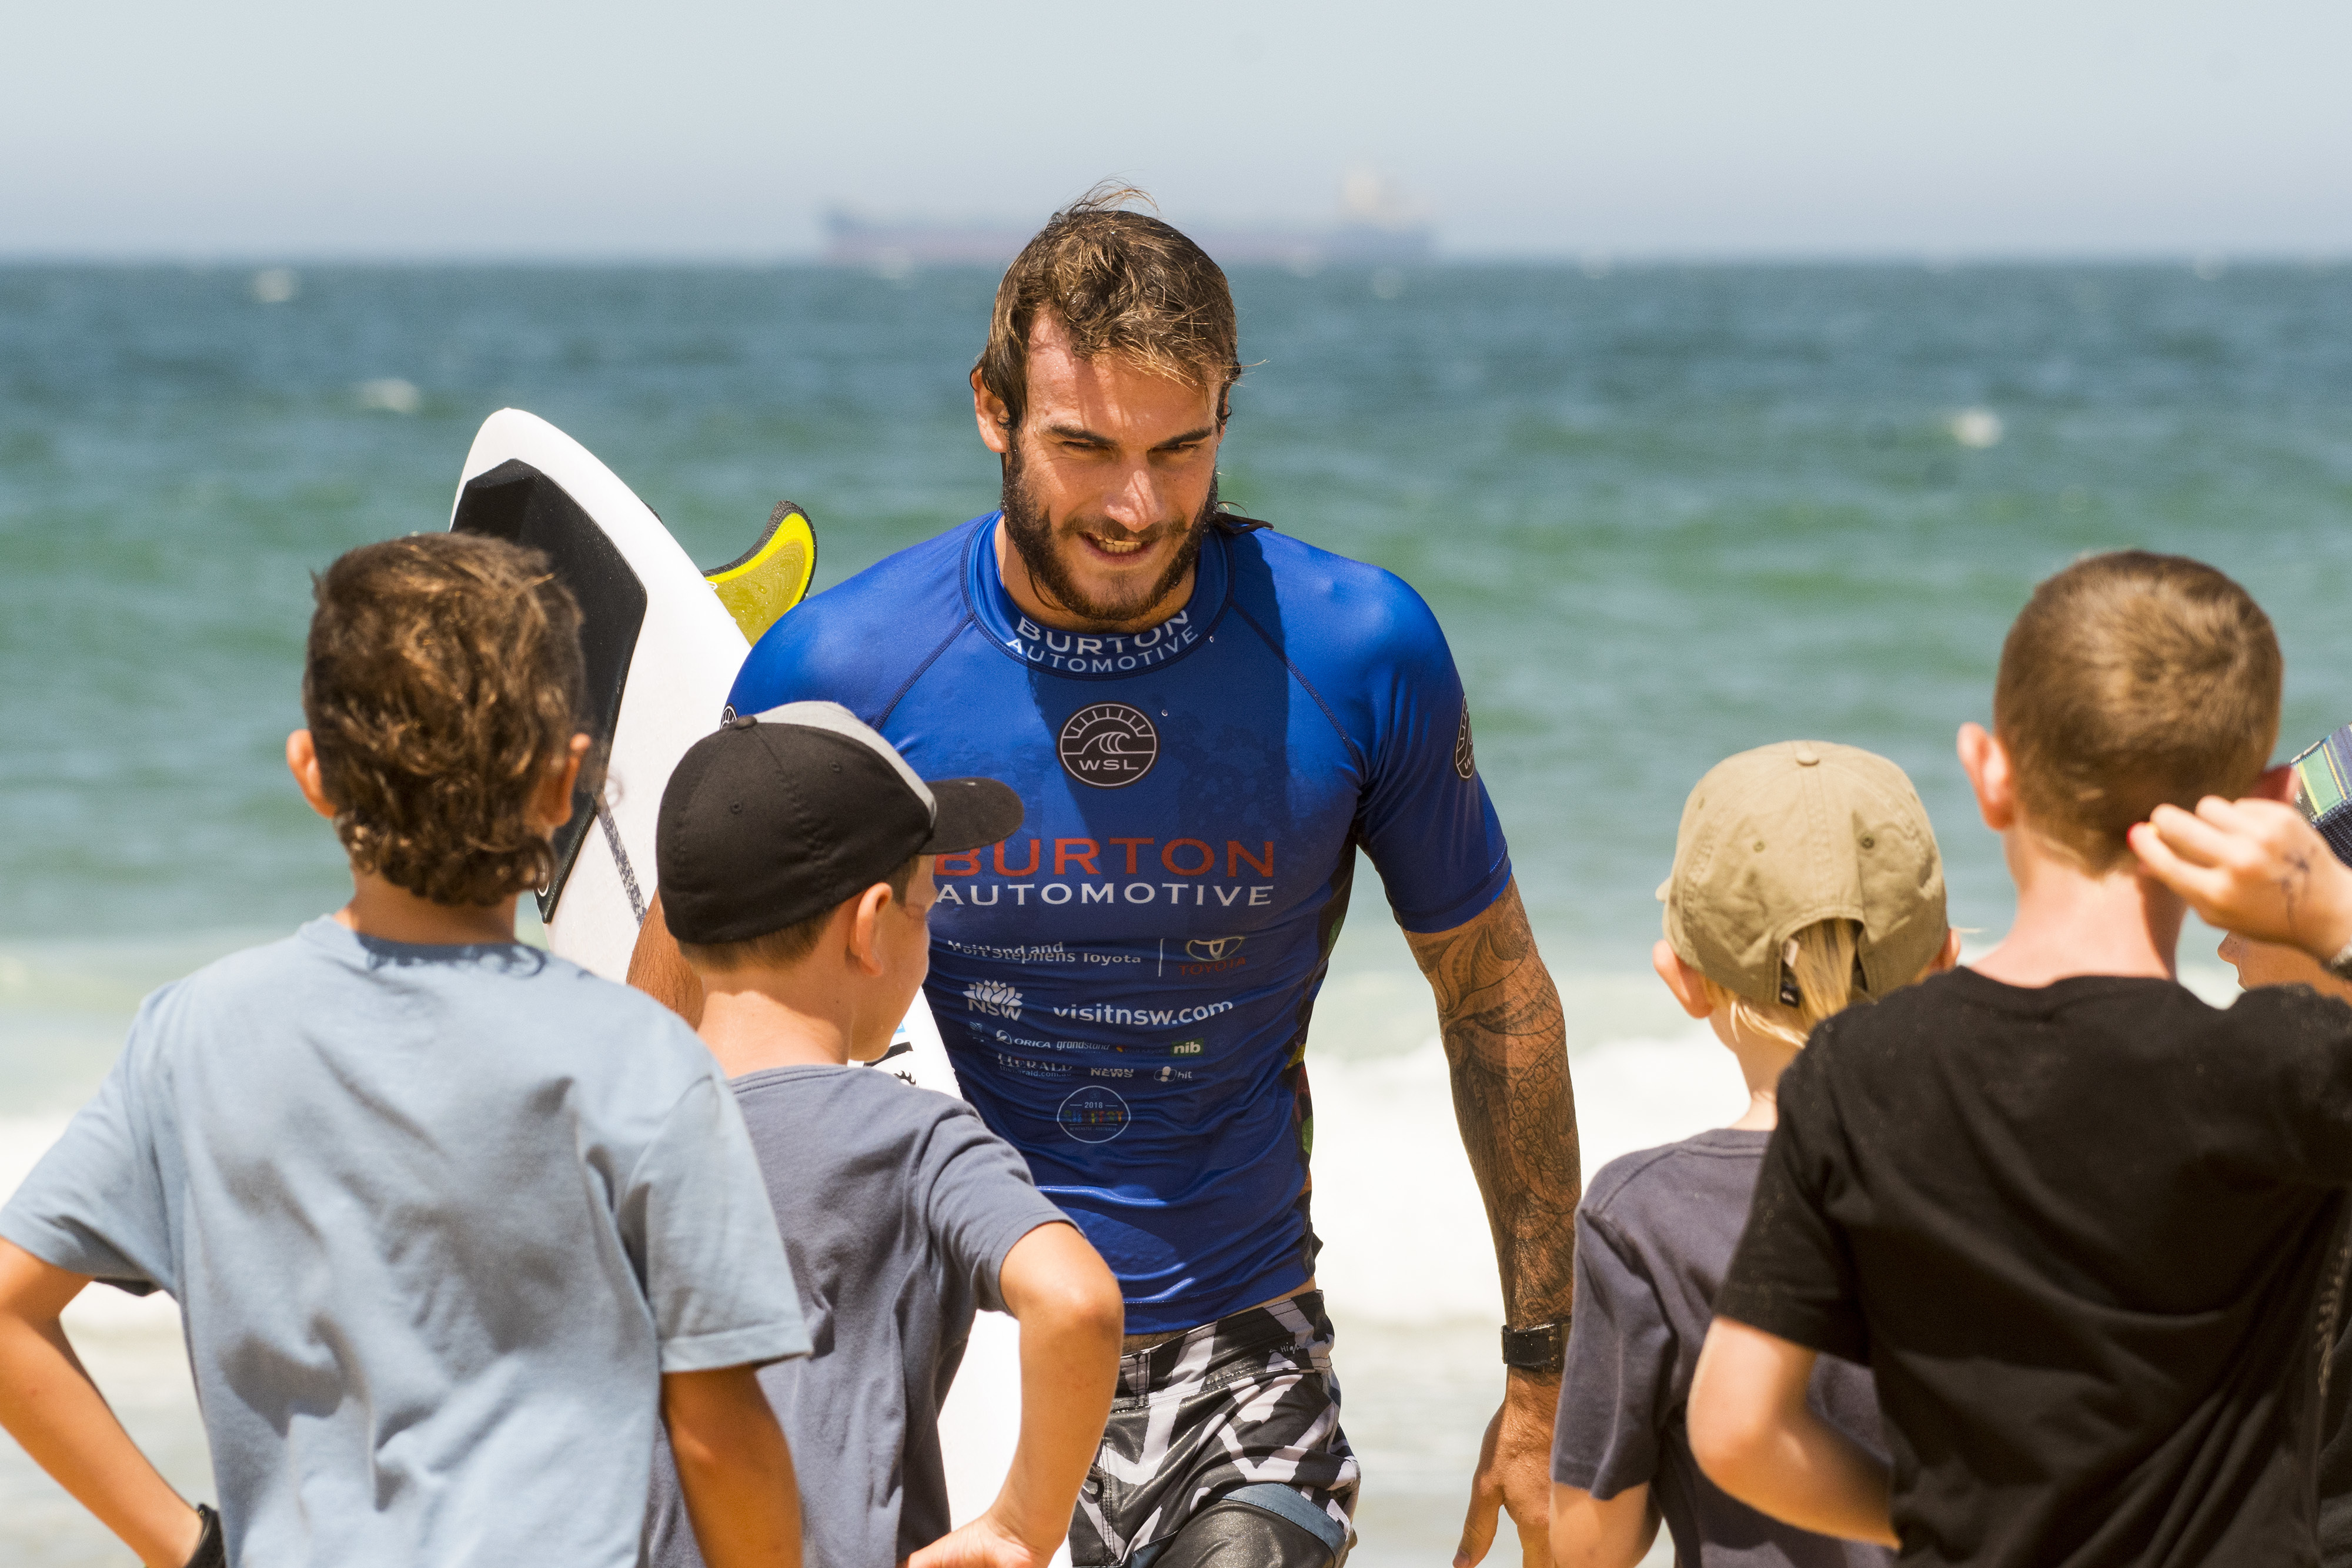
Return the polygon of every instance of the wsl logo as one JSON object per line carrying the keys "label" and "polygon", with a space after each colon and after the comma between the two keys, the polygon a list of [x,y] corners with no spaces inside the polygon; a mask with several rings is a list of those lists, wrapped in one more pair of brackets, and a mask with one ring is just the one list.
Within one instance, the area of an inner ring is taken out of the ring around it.
{"label": "wsl logo", "polygon": [[1108,703],[1090,706],[1071,716],[1055,740],[1058,757],[1066,770],[1076,779],[1098,788],[1119,788],[1140,779],[1150,771],[1159,756],[1160,741],[1155,728],[1142,712],[1126,704]]}

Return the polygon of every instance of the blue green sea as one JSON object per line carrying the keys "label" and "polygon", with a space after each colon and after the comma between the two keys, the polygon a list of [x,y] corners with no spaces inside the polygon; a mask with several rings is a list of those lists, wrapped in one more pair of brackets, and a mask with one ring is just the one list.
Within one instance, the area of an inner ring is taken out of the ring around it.
{"label": "blue green sea", "polygon": [[[1681,800],[1707,765],[1747,746],[1804,736],[1871,747],[1909,769],[1940,830],[1957,922],[1996,938],[2010,915],[2005,878],[1951,753],[1956,726],[1985,716],[2002,631],[2036,580],[2084,552],[2135,545],[2201,556],[2238,577],[2275,619],[2290,667],[2283,755],[2352,715],[2352,266],[1436,267],[1394,274],[1237,272],[1246,374],[1223,455],[1223,495],[1286,532],[1401,572],[1437,610],[1470,690],[1479,752],[1546,954],[1567,995],[1589,1163],[1736,1114],[1737,1079],[1644,974]],[[461,459],[480,420],[510,404],[548,417],[604,457],[704,562],[732,558],[783,496],[803,503],[820,531],[819,588],[993,505],[996,467],[975,436],[964,379],[984,332],[992,277],[952,270],[891,279],[811,267],[0,267],[0,1181],[6,1188],[106,1069],[142,990],[340,902],[341,854],[284,777],[311,572],[357,542],[445,525]],[[1491,1264],[1447,1112],[1426,998],[1377,900],[1360,900],[1317,1026],[1318,1203],[1356,1439],[1368,1457],[1364,1568],[1449,1550],[1464,1480],[1493,1394]],[[173,1375],[168,1317],[89,1307],[100,1377],[202,1491],[202,1442]],[[0,1444],[0,1558],[44,1565],[115,1561],[59,1495]],[[2191,936],[2200,985],[2227,991],[2203,933]]]}

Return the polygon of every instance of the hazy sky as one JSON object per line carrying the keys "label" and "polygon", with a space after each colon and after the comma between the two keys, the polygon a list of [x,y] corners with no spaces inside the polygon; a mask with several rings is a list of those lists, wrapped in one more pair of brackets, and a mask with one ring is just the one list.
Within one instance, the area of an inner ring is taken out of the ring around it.
{"label": "hazy sky", "polygon": [[2352,253],[2352,6],[2342,0],[1647,0],[1622,5],[1199,0],[1188,5],[898,4],[426,0],[361,7],[276,0],[12,5],[0,45],[0,254],[770,256],[810,250],[826,206],[1032,219],[1107,173],[1145,183],[1177,223],[1329,214],[1343,169],[1371,166],[1417,194],[1454,254]]}

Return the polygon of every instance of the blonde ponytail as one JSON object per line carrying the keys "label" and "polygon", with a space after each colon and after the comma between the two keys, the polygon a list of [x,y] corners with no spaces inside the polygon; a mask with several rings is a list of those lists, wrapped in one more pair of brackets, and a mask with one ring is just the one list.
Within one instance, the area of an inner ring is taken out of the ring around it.
{"label": "blonde ponytail", "polygon": [[1729,1008],[1734,1025],[1745,1032],[1777,1040],[1801,1050],[1817,1023],[1848,1007],[1856,993],[1859,923],[1832,917],[1799,930],[1783,946],[1783,983],[1793,983],[1799,1000],[1793,1005],[1784,1000],[1763,1002],[1732,991],[1708,977],[1705,981],[1709,1000],[1717,1008]]}

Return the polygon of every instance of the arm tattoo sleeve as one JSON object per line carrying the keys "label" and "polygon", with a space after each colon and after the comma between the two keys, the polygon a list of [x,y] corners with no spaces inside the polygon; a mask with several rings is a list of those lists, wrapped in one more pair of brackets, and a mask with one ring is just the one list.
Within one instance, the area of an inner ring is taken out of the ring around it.
{"label": "arm tattoo sleeve", "polygon": [[1581,1192],[1579,1149],[1561,1004],[1536,948],[1516,883],[1482,915],[1451,932],[1407,936],[1419,965],[1434,990],[1460,1132],[1488,1214],[1508,1321],[1524,1325],[1563,1318],[1571,1306],[1575,1209]]}

